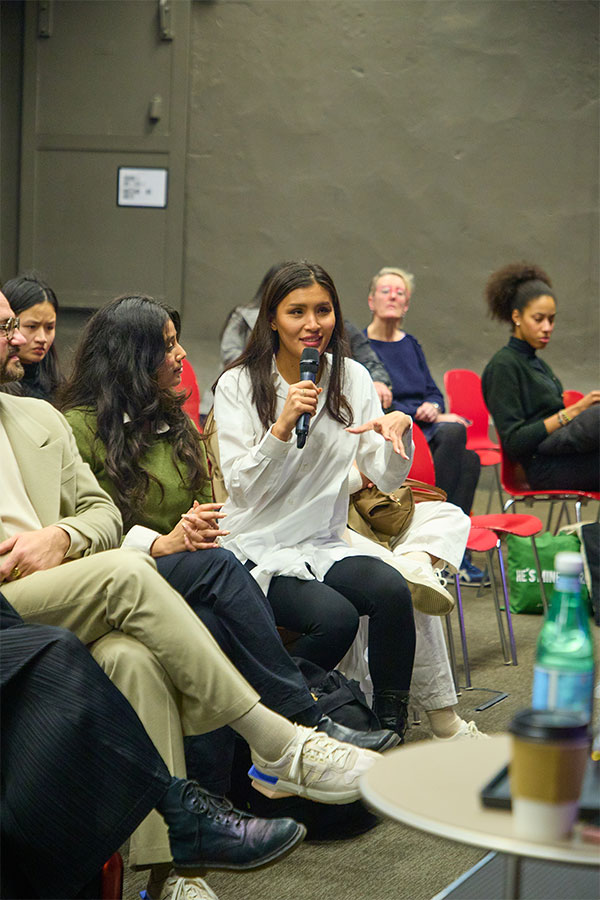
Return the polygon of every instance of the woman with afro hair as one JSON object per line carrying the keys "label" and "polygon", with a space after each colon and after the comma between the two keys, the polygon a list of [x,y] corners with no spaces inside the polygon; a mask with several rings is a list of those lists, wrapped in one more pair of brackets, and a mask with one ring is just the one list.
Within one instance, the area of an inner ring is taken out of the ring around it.
{"label": "woman with afro hair", "polygon": [[483,394],[496,426],[505,454],[523,465],[530,486],[534,489],[574,489],[598,491],[600,487],[599,437],[600,433],[600,390],[594,390],[575,403],[564,407],[562,385],[549,367],[536,353],[547,346],[555,326],[556,298],[549,276],[538,266],[526,263],[506,265],[491,275],[486,286],[485,294],[491,317],[510,324],[512,333],[507,344],[495,354],[486,367],[482,377]]}

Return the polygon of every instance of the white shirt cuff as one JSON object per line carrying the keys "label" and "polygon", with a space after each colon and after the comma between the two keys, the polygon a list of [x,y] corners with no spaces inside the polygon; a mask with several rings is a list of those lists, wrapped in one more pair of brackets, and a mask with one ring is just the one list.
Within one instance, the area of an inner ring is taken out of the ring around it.
{"label": "white shirt cuff", "polygon": [[259,449],[265,457],[273,459],[284,459],[293,445],[294,432],[290,437],[287,442],[285,442],[273,435],[270,429],[264,436],[259,445]]}
{"label": "white shirt cuff", "polygon": [[121,545],[122,549],[134,549],[143,551],[150,555],[152,545],[157,538],[161,536],[160,533],[144,526],[138,525],[134,525],[126,534]]}
{"label": "white shirt cuff", "polygon": [[81,557],[90,544],[90,541],[74,528],[60,523],[57,527],[59,527],[66,532],[70,539],[70,545],[63,559],[73,559]]}

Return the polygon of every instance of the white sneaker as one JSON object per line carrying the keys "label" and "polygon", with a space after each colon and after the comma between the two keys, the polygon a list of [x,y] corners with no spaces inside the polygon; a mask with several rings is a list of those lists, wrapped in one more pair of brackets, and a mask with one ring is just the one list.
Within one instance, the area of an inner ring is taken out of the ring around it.
{"label": "white sneaker", "polygon": [[218,900],[217,896],[203,879],[198,877],[193,878],[174,875],[167,878],[165,882],[160,896],[160,900]]}
{"label": "white sneaker", "polygon": [[479,731],[474,721],[467,722],[461,719],[461,725],[456,733],[449,737],[444,738],[433,735],[433,741],[449,742],[465,738],[471,738],[476,740],[489,739],[489,735]]}
{"label": "white sneaker", "polygon": [[435,570],[431,564],[426,564],[414,559],[407,555],[394,555],[396,566],[409,584],[413,604],[416,609],[428,615],[445,616],[453,610],[455,604],[454,597],[445,587],[446,581],[443,577],[440,570]]}
{"label": "white sneaker", "polygon": [[296,737],[292,740],[279,760],[272,762],[263,759],[252,749],[253,765],[249,771],[254,788],[269,797],[297,795],[321,802],[335,804],[346,804],[360,798],[359,779],[381,756],[377,753],[338,741],[315,729],[296,725]]}

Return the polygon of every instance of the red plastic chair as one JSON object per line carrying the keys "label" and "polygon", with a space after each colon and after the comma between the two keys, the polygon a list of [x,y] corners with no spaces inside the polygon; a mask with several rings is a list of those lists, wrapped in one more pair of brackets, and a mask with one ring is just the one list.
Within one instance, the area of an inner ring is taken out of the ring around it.
{"label": "red plastic chair", "polygon": [[428,484],[435,485],[435,470],[433,458],[426,437],[416,423],[413,426],[413,438],[415,450],[409,476],[411,478],[422,481]]}
{"label": "red plastic chair", "polygon": [[184,358],[182,373],[181,390],[189,395],[184,403],[183,408],[196,424],[201,431],[200,420],[200,393],[195,373],[190,363]]}
{"label": "red plastic chair", "polygon": [[[542,531],[543,526],[541,520],[532,515],[524,515],[504,513],[495,515],[471,516],[472,527],[466,545],[467,549],[487,553],[488,563],[500,639],[505,665],[518,665],[516,644],[509,605],[508,591],[501,542],[502,535],[509,533],[521,536],[529,536],[531,540],[544,610],[547,606],[540,564],[534,537]],[[413,426],[413,436],[415,451],[410,476],[431,484],[435,484],[435,472],[433,459],[426,438],[418,427]],[[471,687],[462,599],[458,572],[455,577],[457,600],[457,606],[467,689]],[[494,549],[497,551],[508,634],[507,642],[502,619],[502,612],[493,564],[492,553]],[[449,639],[449,646],[451,657],[452,652]],[[446,627],[450,629],[448,618]]]}
{"label": "red plastic chair", "polygon": [[526,506],[532,507],[535,502],[546,502],[550,503],[546,530],[550,532],[554,506],[557,502],[561,502],[561,507],[554,530],[554,534],[558,531],[564,511],[568,515],[567,502],[575,500],[575,513],[577,522],[581,522],[581,507],[591,500],[600,501],[600,492],[587,491],[570,489],[564,490],[551,489],[547,490],[537,489],[532,489],[528,483],[524,470],[521,464],[510,459],[501,447],[501,481],[505,492],[510,496],[503,509],[506,513],[516,502],[524,502]]}
{"label": "red plastic chair", "polygon": [[[413,461],[409,475],[421,481],[435,485],[435,471],[433,458],[427,441],[421,430],[415,425],[413,429],[413,439],[415,446]],[[467,549],[483,552],[488,550],[488,568],[492,569],[491,551],[498,547],[499,541],[496,535],[489,530],[478,528],[472,528],[466,545]],[[466,689],[472,688],[468,656],[463,604],[458,572],[455,577],[457,601],[457,609],[464,667]],[[501,643],[506,663],[507,658],[506,639],[501,619],[499,596],[494,582],[492,582],[495,605]],[[449,655],[456,685],[456,662],[449,614],[446,619]]]}
{"label": "red plastic chair", "polygon": [[[453,369],[444,373],[444,383],[450,411],[471,420],[472,424],[467,429],[467,448],[478,453],[482,467],[493,467],[501,510],[504,502],[499,476],[500,454],[500,445],[489,438],[490,416],[483,397],[480,377],[476,372],[465,369]],[[492,491],[491,487],[487,510],[490,511]]]}

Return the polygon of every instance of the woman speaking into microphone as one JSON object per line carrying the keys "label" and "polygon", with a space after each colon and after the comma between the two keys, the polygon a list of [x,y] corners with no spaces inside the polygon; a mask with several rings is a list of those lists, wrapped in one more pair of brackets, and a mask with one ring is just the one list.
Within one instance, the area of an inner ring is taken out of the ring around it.
{"label": "woman speaking into microphone", "polygon": [[[330,276],[320,266],[303,261],[281,264],[265,287],[256,324],[244,353],[222,374],[216,386],[214,411],[222,470],[229,499],[225,506],[230,534],[221,540],[248,567],[269,598],[278,624],[301,634],[289,648],[292,655],[306,658],[330,670],[342,659],[355,637],[360,616],[369,615],[369,665],[374,688],[374,708],[385,727],[404,733],[415,642],[410,592],[401,573],[377,558],[352,549],[343,539],[348,510],[348,477],[354,461],[367,478],[387,492],[398,488],[408,474],[412,455],[411,418],[400,411],[384,415],[367,369],[346,357],[342,314],[337,291]],[[300,361],[307,348],[320,354],[315,381],[300,378]],[[306,413],[311,418],[305,444],[295,436],[296,423]]]}

